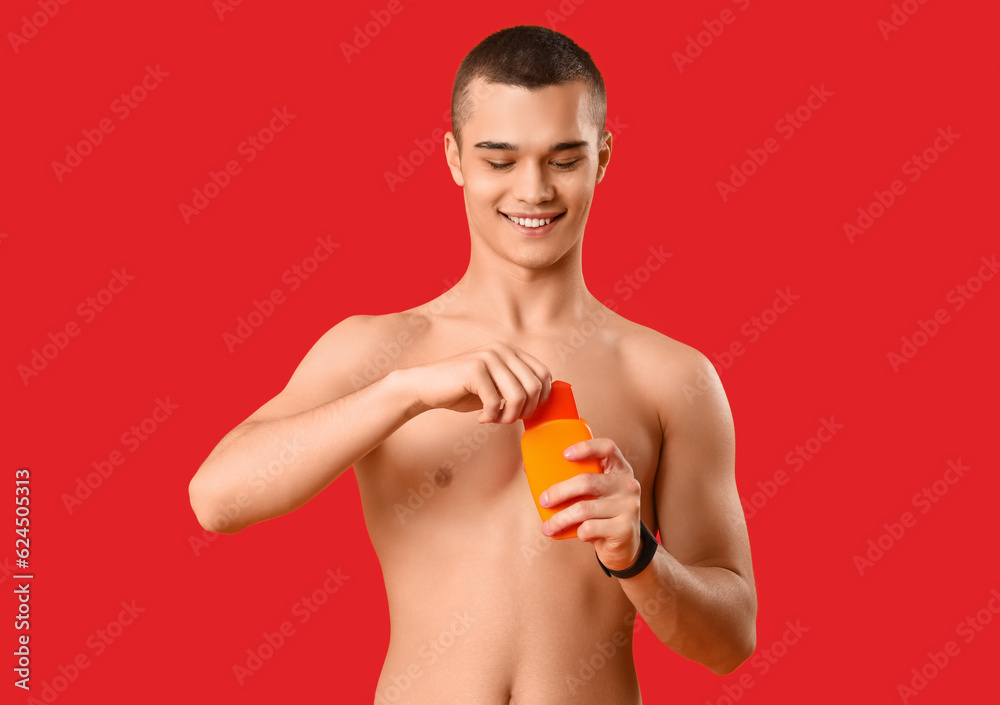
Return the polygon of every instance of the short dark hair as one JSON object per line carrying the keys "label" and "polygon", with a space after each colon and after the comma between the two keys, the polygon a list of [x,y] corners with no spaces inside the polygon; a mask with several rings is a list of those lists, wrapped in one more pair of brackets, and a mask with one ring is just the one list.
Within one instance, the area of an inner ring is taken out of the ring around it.
{"label": "short dark hair", "polygon": [[590,88],[591,117],[597,128],[598,142],[603,134],[607,115],[607,105],[604,81],[590,54],[565,35],[545,27],[532,25],[519,25],[500,30],[486,37],[468,53],[459,66],[453,86],[451,105],[452,130],[461,151],[461,129],[471,116],[476,103],[468,88],[474,79],[481,78],[486,82],[534,89],[581,80]]}

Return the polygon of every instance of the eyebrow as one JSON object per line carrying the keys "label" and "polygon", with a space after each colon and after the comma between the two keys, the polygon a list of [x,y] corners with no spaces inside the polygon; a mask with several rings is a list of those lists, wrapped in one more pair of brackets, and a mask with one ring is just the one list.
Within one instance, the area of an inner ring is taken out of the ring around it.
{"label": "eyebrow", "polygon": [[[475,144],[475,148],[479,149],[508,151],[515,152],[519,151],[517,146],[507,142],[482,141]],[[565,151],[589,145],[587,141],[574,141],[572,142],[562,142],[554,144],[549,147],[549,152],[554,152]]]}

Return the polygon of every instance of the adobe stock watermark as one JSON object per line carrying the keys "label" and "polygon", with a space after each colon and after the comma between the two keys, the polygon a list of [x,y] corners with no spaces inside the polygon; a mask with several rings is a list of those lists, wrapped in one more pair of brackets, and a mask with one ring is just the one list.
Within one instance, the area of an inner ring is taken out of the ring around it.
{"label": "adobe stock watermark", "polygon": [[899,349],[887,352],[887,360],[893,372],[897,373],[907,364],[941,332],[943,327],[952,321],[952,313],[963,310],[967,304],[983,290],[986,282],[992,281],[1000,268],[994,253],[988,257],[982,256],[976,273],[969,276],[963,282],[952,287],[945,296],[945,302],[951,305],[951,312],[946,306],[938,307],[927,319],[919,318],[910,334],[901,336]]}
{"label": "adobe stock watermark", "polygon": [[[434,471],[425,470],[422,474],[424,478],[417,487],[409,486],[405,503],[397,501],[393,505],[393,509],[396,519],[401,524],[405,524],[408,519],[425,506],[427,502],[438,490],[451,484],[457,467],[453,461],[447,460],[440,464]],[[464,442],[479,443],[467,434]],[[480,446],[471,446],[477,449]]]}
{"label": "adobe stock watermark", "polygon": [[[612,290],[621,296],[621,301],[628,301],[659,272],[666,266],[667,261],[674,254],[665,251],[663,245],[648,247],[642,263],[636,266],[633,270],[618,278],[612,286]],[[564,342],[556,343],[554,350],[561,362],[565,362],[571,355],[584,347],[594,334],[601,330],[608,317],[603,307],[586,311],[581,322],[577,325],[572,326]],[[618,298],[610,297],[600,302],[607,308],[618,313],[619,307]]]}
{"label": "adobe stock watermark", "polygon": [[[400,0],[389,0],[383,8],[376,9],[369,12],[371,19],[366,19],[363,24],[357,24],[353,26],[354,33],[350,42],[341,41],[339,47],[346,62],[350,64],[355,56],[360,54],[365,49],[392,23],[393,19],[405,9],[404,3]],[[413,0],[406,0],[407,5]]]}
{"label": "adobe stock watermark", "polygon": [[16,573],[20,573],[21,569],[16,568],[11,562],[9,557],[5,556],[1,565],[0,563],[0,586],[9,579]]}
{"label": "adobe stock watermark", "polygon": [[800,642],[802,638],[812,628],[802,624],[801,618],[794,621],[786,620],[782,634],[765,647],[758,648],[749,662],[749,668],[755,672],[757,677],[749,670],[743,670],[733,683],[723,685],[721,695],[706,700],[706,705],[735,705],[758,683],[757,679],[766,675]]}
{"label": "adobe stock watermark", "polygon": [[898,32],[921,7],[928,0],[903,0],[903,3],[893,3],[892,10],[888,20],[880,19],[875,24],[886,42],[894,32]]}
{"label": "adobe stock watermark", "polygon": [[646,620],[659,614],[675,596],[666,589],[660,586],[655,595],[647,599],[638,610],[629,612],[623,619],[623,628],[616,630],[608,639],[595,641],[589,655],[580,657],[574,665],[574,671],[564,674],[564,683],[570,695],[576,695],[578,691],[587,687],[600,671],[612,663],[614,658],[629,649],[635,633],[639,632],[644,624],[649,624]]}
{"label": "adobe stock watermark", "polygon": [[180,407],[167,396],[165,399],[158,397],[148,415],[121,433],[119,440],[122,448],[111,451],[105,459],[96,460],[91,462],[92,471],[76,476],[72,491],[62,493],[61,498],[64,507],[70,516],[101,488],[119,466],[124,464],[128,456],[135,452],[162,427]]}
{"label": "adobe stock watermark", "polygon": [[545,19],[550,29],[556,29],[557,25],[567,21],[575,12],[577,8],[584,4],[587,0],[562,0],[555,9],[548,8],[545,12]]}
{"label": "adobe stock watermark", "polygon": [[458,299],[459,293],[454,287],[458,280],[452,281],[445,279],[443,283],[444,287],[441,294],[433,300],[423,305],[407,319],[408,329],[398,332],[395,339],[380,343],[380,350],[364,362],[360,374],[354,373],[349,377],[353,390],[357,391],[375,382],[396,367],[396,362],[403,353],[430,324],[428,318],[436,317],[448,309]]}
{"label": "adobe stock watermark", "polygon": [[232,12],[243,3],[243,0],[213,0],[212,7],[215,11],[218,19],[221,22],[225,20],[227,14]]}
{"label": "adobe stock watermark", "polygon": [[[666,252],[663,245],[659,244],[655,246],[649,246],[647,250],[648,254],[644,253],[642,257],[642,264],[637,265],[632,271],[625,274],[613,283],[612,290],[621,296],[621,301],[628,301],[665,266],[669,258],[673,257],[673,253]],[[607,307],[617,312],[618,308],[618,300],[613,297],[604,301]]]}
{"label": "adobe stock watermark", "polygon": [[[742,187],[778,152],[782,144],[774,137],[767,137],[760,146],[747,148],[745,152],[748,158],[730,165],[730,176],[725,180],[717,180],[716,187],[724,203]],[[825,88],[825,83],[821,83],[818,87],[814,84],[810,86],[810,93],[803,102],[792,112],[787,113],[775,122],[774,129],[785,142],[791,140],[819,110],[825,106],[834,93]]]}
{"label": "adobe stock watermark", "polygon": [[[535,560],[552,549],[559,541],[543,534],[540,528],[536,531],[533,531],[528,543],[521,544],[520,553],[522,558],[528,567],[532,566]],[[519,471],[524,472],[523,460]],[[539,518],[539,528],[541,525],[540,516]]]}
{"label": "adobe stock watermark", "polygon": [[[686,43],[683,51],[674,51],[671,56],[679,73],[683,73],[684,69],[689,66],[720,38],[727,26],[733,24],[739,15],[727,7],[719,13],[718,18],[713,18],[701,21],[703,28],[695,33],[686,37]],[[751,0],[731,0],[732,4],[736,5],[741,12],[747,10],[751,4]]]}
{"label": "adobe stock watermark", "polygon": [[[251,475],[247,483],[248,489],[238,493],[233,501],[220,508],[219,514],[215,519],[215,526],[223,526],[236,520],[251,503],[252,499],[263,492],[293,464],[297,461],[307,446],[301,445],[303,434],[298,433],[289,441],[283,441],[277,458]],[[211,529],[203,529],[199,534],[193,534],[188,537],[188,543],[197,559],[221,534]]]}
{"label": "adobe stock watermark", "polygon": [[[617,280],[612,287],[615,292],[621,295],[623,301],[628,301],[665,266],[666,260],[673,256],[673,253],[665,252],[662,245],[648,248],[649,255],[645,258],[644,262]],[[556,343],[554,350],[561,362],[565,362],[571,355],[583,348],[592,337],[601,329],[609,317],[603,307],[586,311],[581,322],[571,328],[564,341]],[[605,307],[617,312],[619,308],[619,302],[614,296],[601,301]]]}
{"label": "adobe stock watermark", "polygon": [[[859,237],[866,233],[899,201],[900,197],[907,193],[907,186],[903,179],[894,179],[884,191],[876,189],[873,193],[873,198],[867,205],[856,207],[857,219],[843,222],[843,232],[852,246]],[[901,166],[902,175],[911,183],[917,182],[940,158],[941,154],[949,150],[961,136],[949,124],[948,128],[937,128],[937,135],[929,146],[918,153],[914,153]]]}
{"label": "adobe stock watermark", "polygon": [[384,678],[385,683],[378,688],[375,695],[374,705],[389,705],[406,702],[405,694],[424,674],[426,669],[435,664],[440,657],[455,645],[462,643],[462,638],[478,620],[467,611],[460,613],[455,611],[450,615],[451,621],[438,635],[421,644],[417,650],[418,660],[410,663],[404,671]]}
{"label": "adobe stock watermark", "polygon": [[[451,458],[439,464],[433,472],[426,470],[422,473],[424,478],[417,487],[410,486],[407,491],[405,504],[397,501],[393,505],[393,510],[397,520],[403,524],[425,506],[431,498],[441,489],[448,487],[453,481],[455,472],[459,468]],[[451,451],[453,457],[467,463],[473,455],[486,445],[497,431],[504,427],[501,423],[481,425],[474,431],[465,435],[453,444]]]}
{"label": "adobe stock watermark", "polygon": [[745,343],[741,340],[732,341],[727,349],[721,353],[712,353],[715,366],[720,369],[720,373],[730,369],[737,358],[745,354],[748,346],[757,342],[765,332],[771,329],[783,314],[787,313],[792,305],[800,299],[800,295],[792,293],[790,287],[775,289],[776,296],[771,305],[762,310],[758,315],[751,316],[740,328],[740,332],[746,339]]}
{"label": "adobe stock watermark", "polygon": [[[963,651],[958,640],[949,640],[938,650],[931,650],[926,653],[926,661],[911,669],[909,674],[897,686],[897,694],[904,705],[929,687],[930,683]],[[1000,590],[994,587],[983,607],[962,619],[955,627],[955,634],[967,645],[973,642],[994,620],[995,616],[1000,616]]]}
{"label": "adobe stock watermark", "polygon": [[38,36],[40,30],[48,25],[51,20],[60,12],[62,6],[67,5],[70,0],[37,0],[38,10],[29,15],[21,16],[20,32],[9,31],[7,37],[14,53],[18,54],[21,48],[31,40]]}
{"label": "adobe stock watermark", "polygon": [[785,454],[785,462],[789,469],[779,468],[770,478],[756,483],[756,490],[745,496],[740,497],[746,519],[751,520],[777,495],[781,488],[789,484],[794,473],[798,473],[828,445],[844,428],[844,423],[839,424],[832,415],[820,419],[816,432],[803,442],[796,445]]}
{"label": "adobe stock watermark", "polygon": [[[394,193],[398,187],[407,181],[416,171],[423,164],[443,146],[443,138],[448,128],[436,127],[430,132],[429,136],[412,140],[416,147],[405,154],[400,153],[397,158],[397,164],[394,170],[384,170],[383,176],[390,193]],[[443,119],[450,124],[450,108],[443,113]]]}
{"label": "adobe stock watermark", "polygon": [[340,567],[335,569],[328,568],[325,572],[323,581],[317,588],[302,596],[290,607],[290,617],[282,621],[274,632],[262,631],[260,641],[246,649],[246,658],[232,665],[232,670],[238,684],[243,687],[250,678],[260,672],[266,662],[270,661],[282,647],[288,643],[289,639],[298,633],[296,623],[300,626],[306,623],[320,611],[351,577],[342,573]]}
{"label": "adobe stock watermark", "polygon": [[98,121],[96,127],[81,129],[82,139],[66,144],[64,161],[53,160],[50,165],[59,184],[77,168],[83,164],[84,159],[92,155],[97,147],[103,143],[107,135],[115,131],[117,125],[127,120],[140,105],[148,99],[149,95],[161,85],[164,79],[170,75],[157,63],[155,67],[147,64],[145,73],[131,89],[124,91],[110,103],[109,110],[113,117],[105,116]]}
{"label": "adobe stock watermark", "polygon": [[247,313],[236,317],[234,329],[222,332],[222,340],[230,354],[235,353],[237,347],[245,344],[259,328],[274,315],[278,307],[287,302],[288,295],[299,290],[305,282],[316,273],[321,265],[329,260],[340,244],[333,241],[329,234],[315,237],[316,244],[311,253],[284,270],[280,277],[281,286],[275,286],[263,300],[254,298]]}
{"label": "adobe stock watermark", "polygon": [[930,512],[969,471],[972,467],[963,464],[961,458],[948,460],[946,468],[940,478],[912,495],[911,504],[918,513],[904,511],[897,519],[884,522],[880,533],[875,537],[868,540],[864,550],[853,555],[853,563],[861,578],[888,554],[908,532],[916,526],[920,518]]}
{"label": "adobe stock watermark", "polygon": [[[85,648],[81,650],[67,663],[60,663],[56,669],[58,674],[41,682],[41,686],[35,686],[38,697],[31,695],[25,700],[26,705],[53,705],[77,681],[83,672],[92,666],[96,659],[104,655],[124,634],[126,630],[134,624],[140,614],[145,612],[146,608],[138,605],[135,599],[120,602],[121,609],[113,619],[87,636],[84,642]],[[26,690],[32,690],[24,675],[21,681],[15,681],[15,685]]]}
{"label": "adobe stock watermark", "polygon": [[[451,106],[443,111],[441,118],[446,126],[434,128],[428,137],[416,138],[412,141],[416,147],[405,154],[401,152],[397,158],[398,163],[393,171],[385,170],[383,176],[390,193],[394,193],[397,187],[413,176],[417,169],[426,162],[428,158],[434,154],[439,147],[443,147],[443,137],[452,126]],[[497,89],[497,85],[478,81],[469,85],[459,110],[470,114],[476,110],[481,102],[493,94]]]}
{"label": "adobe stock watermark", "polygon": [[235,151],[243,159],[230,158],[220,170],[210,170],[203,184],[193,188],[190,203],[182,202],[177,205],[183,223],[189,226],[193,218],[199,215],[233,183],[233,179],[243,173],[244,165],[251,163],[274,142],[276,135],[282,133],[297,115],[289,112],[287,105],[280,109],[276,107],[271,110],[272,114],[267,123],[241,141]]}
{"label": "adobe stock watermark", "polygon": [[28,386],[31,381],[39,376],[69,345],[73,339],[81,334],[85,326],[93,322],[126,288],[135,279],[135,275],[129,274],[126,267],[111,269],[108,284],[94,294],[83,299],[75,308],[77,319],[71,319],[55,330],[48,333],[45,342],[31,349],[28,361],[17,366],[16,370],[24,386]]}
{"label": "adobe stock watermark", "polygon": [[573,354],[584,347],[592,336],[597,333],[608,319],[608,315],[603,308],[587,309],[584,315],[584,319],[577,325],[572,326],[564,342],[560,341],[555,346],[555,352],[558,356],[560,362],[564,362]]}
{"label": "adobe stock watermark", "polygon": [[[712,352],[711,357],[718,376],[731,369],[737,359],[743,356],[747,351],[749,346],[759,341],[763,335],[768,331],[789,311],[791,306],[800,299],[800,295],[791,292],[791,287],[775,289],[776,296],[772,303],[758,314],[752,316],[740,326],[740,331],[745,339],[735,339],[720,353]],[[682,390],[688,403],[693,403],[696,398],[715,386],[717,382],[713,375],[700,368],[693,384],[686,382],[682,385]]]}

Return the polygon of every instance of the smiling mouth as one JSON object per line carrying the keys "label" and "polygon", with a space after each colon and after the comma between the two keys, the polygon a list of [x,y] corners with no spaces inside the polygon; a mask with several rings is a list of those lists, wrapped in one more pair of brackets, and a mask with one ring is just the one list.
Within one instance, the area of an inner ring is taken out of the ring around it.
{"label": "smiling mouth", "polygon": [[509,220],[524,227],[533,228],[540,228],[560,218],[565,213],[560,213],[559,215],[549,218],[520,218],[511,216],[501,212],[502,215]]}

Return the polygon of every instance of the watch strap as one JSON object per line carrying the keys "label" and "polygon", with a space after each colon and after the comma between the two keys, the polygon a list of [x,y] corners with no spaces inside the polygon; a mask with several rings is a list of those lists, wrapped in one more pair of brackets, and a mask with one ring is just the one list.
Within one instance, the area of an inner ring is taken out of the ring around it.
{"label": "watch strap", "polygon": [[653,558],[659,545],[655,537],[646,526],[645,523],[640,520],[641,549],[640,554],[634,564],[626,569],[618,571],[609,569],[601,562],[599,556],[597,559],[603,571],[610,577],[615,577],[621,579],[627,579],[639,574],[646,568]]}

